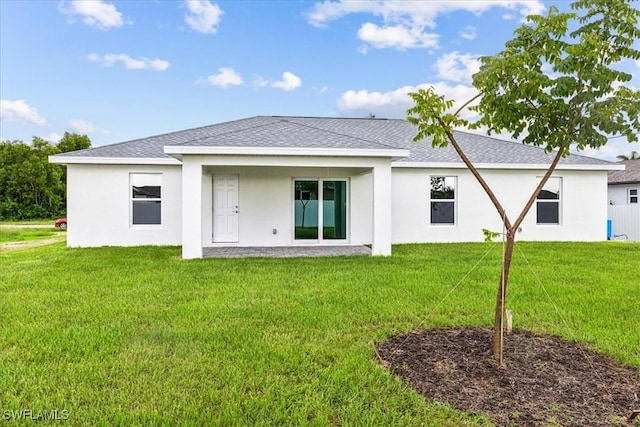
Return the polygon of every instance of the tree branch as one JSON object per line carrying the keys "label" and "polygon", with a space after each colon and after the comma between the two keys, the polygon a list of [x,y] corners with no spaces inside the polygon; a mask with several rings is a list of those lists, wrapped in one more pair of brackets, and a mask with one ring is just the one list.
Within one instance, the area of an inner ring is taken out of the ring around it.
{"label": "tree branch", "polygon": [[445,130],[447,137],[457,153],[469,170],[474,176],[488,196],[498,212],[507,230],[511,229],[510,221],[504,209],[496,196],[479,172],[475,166],[466,155],[451,132],[451,130],[446,127],[439,116],[437,119],[440,124]]}
{"label": "tree branch", "polygon": [[512,226],[512,230],[507,231],[515,233],[529,211],[531,207],[537,198],[538,195],[554,171],[558,163],[562,157],[567,148],[562,146],[558,151],[553,161],[540,182],[537,186],[519,215]]}
{"label": "tree branch", "polygon": [[456,111],[453,115],[455,116],[459,116],[458,115],[464,108],[477,99],[482,96],[482,93],[479,93],[467,101],[459,108]]}

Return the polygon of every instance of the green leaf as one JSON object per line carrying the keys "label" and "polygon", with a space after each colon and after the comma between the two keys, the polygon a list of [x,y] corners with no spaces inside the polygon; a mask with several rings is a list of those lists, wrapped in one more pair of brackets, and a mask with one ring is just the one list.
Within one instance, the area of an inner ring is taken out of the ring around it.
{"label": "green leaf", "polygon": [[501,233],[493,231],[483,228],[482,230],[484,237],[484,241],[489,243],[493,241],[495,239],[501,236]]}

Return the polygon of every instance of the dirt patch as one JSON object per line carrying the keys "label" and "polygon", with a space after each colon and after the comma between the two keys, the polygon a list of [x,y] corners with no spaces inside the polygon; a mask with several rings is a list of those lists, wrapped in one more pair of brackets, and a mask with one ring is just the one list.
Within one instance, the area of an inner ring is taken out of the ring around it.
{"label": "dirt patch", "polygon": [[396,375],[411,383],[430,400],[448,404],[460,410],[485,415],[498,425],[539,426],[557,425],[568,426],[596,426],[631,425],[624,421],[635,409],[640,409],[640,370],[615,363],[612,359],[596,353],[578,344],[567,342],[556,337],[536,335],[525,331],[515,332],[505,338],[505,366],[498,366],[491,358],[491,330],[482,328],[459,329],[435,329],[418,331],[393,337],[378,346],[377,350],[382,363]]}
{"label": "dirt patch", "polygon": [[5,252],[26,249],[56,243],[62,241],[64,241],[66,237],[66,233],[60,233],[60,234],[50,238],[44,239],[40,239],[24,241],[12,242],[0,243],[0,252]]}

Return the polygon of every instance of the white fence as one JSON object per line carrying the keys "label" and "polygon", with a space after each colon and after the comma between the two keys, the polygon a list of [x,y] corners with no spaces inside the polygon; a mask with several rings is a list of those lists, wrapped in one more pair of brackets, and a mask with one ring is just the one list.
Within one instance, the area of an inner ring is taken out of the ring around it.
{"label": "white fence", "polygon": [[630,205],[608,205],[608,219],[612,221],[612,239],[617,240],[623,240],[640,241],[640,204],[634,204]]}

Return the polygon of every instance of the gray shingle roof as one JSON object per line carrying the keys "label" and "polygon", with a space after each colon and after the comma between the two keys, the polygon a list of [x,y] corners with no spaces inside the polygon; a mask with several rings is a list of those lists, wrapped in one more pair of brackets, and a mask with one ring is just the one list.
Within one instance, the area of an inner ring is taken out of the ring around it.
{"label": "gray shingle roof", "polygon": [[623,184],[640,183],[640,160],[627,160],[620,163],[625,165],[625,170],[609,171],[608,174],[608,184]]}
{"label": "gray shingle roof", "polygon": [[[163,152],[165,146],[254,147],[293,148],[376,149],[410,149],[412,154],[401,162],[462,163],[453,148],[433,149],[427,140],[416,143],[412,142],[417,129],[405,120],[392,119],[337,118],[258,116],[160,135],[68,153],[58,156],[69,157],[157,158],[171,158]],[[536,164],[549,164],[552,158],[540,148],[469,133],[456,131],[455,135],[473,162],[481,163]],[[605,165],[609,162],[582,156],[573,155],[561,160],[561,164],[574,165]]]}
{"label": "gray shingle roof", "polygon": [[181,144],[185,146],[200,146],[253,147],[304,148],[338,148],[361,149],[396,149],[394,146],[354,132],[345,132],[337,128],[333,129],[329,127],[319,127],[311,121],[285,117],[261,117],[261,122],[256,122],[242,129],[231,129],[226,132],[213,135],[205,135],[198,139]]}
{"label": "gray shingle roof", "polygon": [[[546,165],[551,163],[554,154],[548,154],[541,148],[516,142],[501,140],[496,138],[460,131],[453,131],[456,139],[472,162],[477,163],[520,164],[529,164]],[[461,163],[460,159],[452,146],[444,148],[433,149],[427,140],[416,143],[409,158],[401,161],[416,162]],[[561,159],[559,164],[566,165],[604,165],[613,163],[580,155],[573,154],[568,157]]]}

